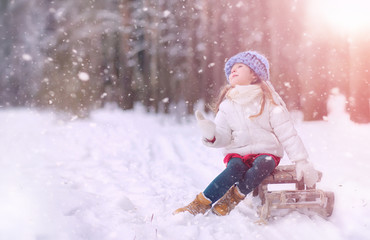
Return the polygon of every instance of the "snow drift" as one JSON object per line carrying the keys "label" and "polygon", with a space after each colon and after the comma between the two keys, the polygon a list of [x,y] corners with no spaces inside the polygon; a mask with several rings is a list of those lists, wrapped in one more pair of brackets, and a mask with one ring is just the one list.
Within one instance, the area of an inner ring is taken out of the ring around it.
{"label": "snow drift", "polygon": [[[122,112],[116,108],[107,108],[93,112],[91,118],[83,120],[66,119],[54,113],[23,109],[4,109],[0,111],[1,126],[0,163],[0,239],[50,239],[54,240],[65,239],[73,240],[136,239],[295,239],[368,239],[370,235],[369,177],[370,167],[370,125],[360,125],[350,122],[347,115],[333,106],[327,121],[313,122],[302,122],[299,113],[293,113],[297,128],[310,154],[311,160],[317,169],[323,172],[323,177],[317,187],[326,191],[334,191],[336,199],[334,212],[330,219],[326,220],[314,214],[309,216],[296,212],[278,214],[267,225],[261,226],[254,223],[258,218],[256,211],[260,200],[249,195],[229,216],[221,217],[211,215],[194,217],[188,213],[172,216],[172,211],[190,202],[224,168],[221,151],[202,146],[199,132],[193,119],[184,119],[182,124],[168,116],[147,114],[140,110]],[[289,159],[284,158],[281,164],[290,164]]]}

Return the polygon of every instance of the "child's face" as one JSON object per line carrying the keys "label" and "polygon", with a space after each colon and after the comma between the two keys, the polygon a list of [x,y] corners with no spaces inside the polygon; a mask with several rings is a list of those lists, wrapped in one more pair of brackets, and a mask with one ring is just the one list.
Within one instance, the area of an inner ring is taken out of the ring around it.
{"label": "child's face", "polygon": [[229,81],[232,86],[241,85],[248,85],[254,82],[255,78],[256,78],[254,73],[253,72],[248,66],[242,63],[238,63],[234,64],[231,70],[231,72],[229,76]]}

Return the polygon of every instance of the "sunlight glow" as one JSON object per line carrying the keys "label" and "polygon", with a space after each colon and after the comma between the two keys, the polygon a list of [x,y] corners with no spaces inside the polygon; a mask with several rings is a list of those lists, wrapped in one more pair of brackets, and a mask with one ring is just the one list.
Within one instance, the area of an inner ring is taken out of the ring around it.
{"label": "sunlight glow", "polygon": [[312,2],[312,9],[313,17],[318,17],[323,20],[327,22],[333,30],[340,31],[346,33],[359,33],[364,31],[369,32],[370,28],[370,0],[316,0]]}

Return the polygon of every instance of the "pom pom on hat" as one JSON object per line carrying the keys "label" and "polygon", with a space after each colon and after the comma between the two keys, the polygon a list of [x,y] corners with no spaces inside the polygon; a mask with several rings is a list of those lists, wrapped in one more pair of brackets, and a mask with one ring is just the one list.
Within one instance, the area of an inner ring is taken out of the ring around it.
{"label": "pom pom on hat", "polygon": [[243,52],[239,53],[232,57],[226,62],[225,67],[225,73],[228,83],[229,81],[229,77],[232,68],[235,63],[242,63],[246,65],[252,69],[262,81],[269,81],[269,63],[267,59],[262,55],[254,51],[246,51],[248,52]]}

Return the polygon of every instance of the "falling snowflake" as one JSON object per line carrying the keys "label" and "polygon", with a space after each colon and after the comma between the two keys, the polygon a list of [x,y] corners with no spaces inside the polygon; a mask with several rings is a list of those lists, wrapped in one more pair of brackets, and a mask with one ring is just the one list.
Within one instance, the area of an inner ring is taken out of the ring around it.
{"label": "falling snowflake", "polygon": [[172,13],[168,10],[166,10],[163,12],[163,16],[166,18]]}
{"label": "falling snowflake", "polygon": [[28,54],[23,54],[22,57],[23,60],[27,61],[31,61],[32,60],[32,56]]}
{"label": "falling snowflake", "polygon": [[88,81],[90,78],[88,73],[84,72],[79,72],[78,74],[78,78],[82,81]]}

